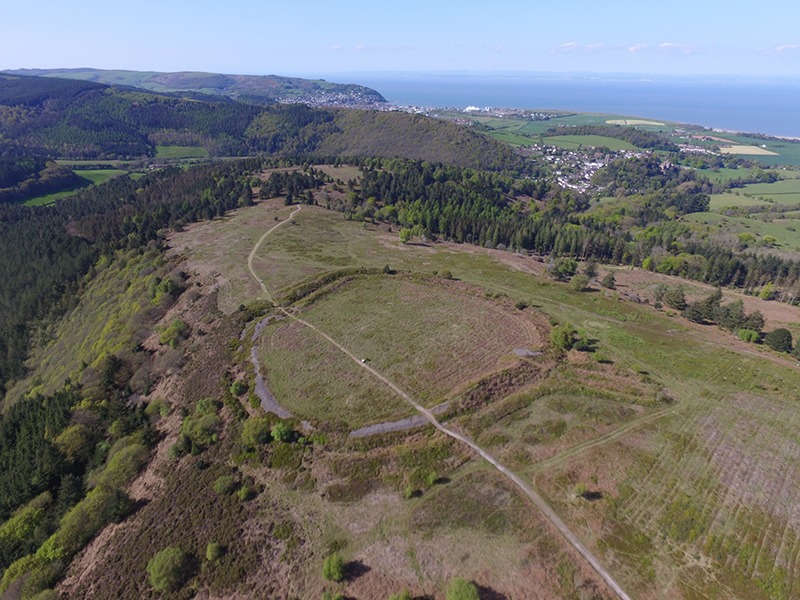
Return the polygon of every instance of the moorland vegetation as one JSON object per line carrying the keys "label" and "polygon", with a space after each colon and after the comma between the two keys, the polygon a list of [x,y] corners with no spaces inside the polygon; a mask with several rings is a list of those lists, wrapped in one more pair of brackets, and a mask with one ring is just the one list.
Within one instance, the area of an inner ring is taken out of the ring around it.
{"label": "moorland vegetation", "polygon": [[[797,593],[796,477],[800,468],[792,441],[798,377],[786,353],[798,354],[793,313],[800,269],[798,258],[713,234],[686,219],[709,211],[711,193],[751,181],[770,186],[778,175],[757,169],[724,183],[651,152],[619,158],[596,173],[593,185],[610,195],[602,200],[558,184],[546,162],[517,153],[471,129],[419,116],[229,102],[213,103],[91,84],[15,77],[2,79],[0,180],[10,199],[0,205],[0,486],[0,593],[17,598],[193,598],[201,594],[258,597],[612,597],[611,578],[641,597],[791,598]],[[51,177],[52,158],[114,159],[151,157],[160,144],[203,146],[212,154],[258,155],[117,177],[46,207],[23,206],[16,201]],[[565,523],[560,533],[509,476],[477,458],[477,447],[537,490]],[[578,134],[614,137],[660,152],[675,152],[657,133],[605,126]],[[593,569],[563,531],[568,528],[599,561]],[[266,389],[290,416],[270,412]],[[430,419],[415,419],[414,402],[430,409]],[[468,434],[472,448],[446,432]],[[781,299],[790,317],[771,309]]]}

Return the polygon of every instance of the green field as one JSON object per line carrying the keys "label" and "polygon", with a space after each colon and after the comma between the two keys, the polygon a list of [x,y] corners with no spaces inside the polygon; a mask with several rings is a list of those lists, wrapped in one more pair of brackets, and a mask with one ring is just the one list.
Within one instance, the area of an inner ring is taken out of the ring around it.
{"label": "green field", "polygon": [[779,204],[791,205],[800,203],[800,179],[794,177],[771,183],[747,184],[742,188],[738,188],[726,193],[711,196],[711,209],[715,210],[727,206],[759,205],[768,208],[769,201]]}
{"label": "green field", "polygon": [[[635,126],[647,131],[659,131],[670,132],[681,125],[659,119],[650,119],[626,115],[618,115],[594,113],[578,113],[564,117],[559,117],[541,121],[533,121],[509,118],[501,118],[485,116],[469,115],[470,118],[495,130],[534,136],[558,126],[580,126],[585,125],[608,126],[607,121],[623,119],[657,121],[665,124],[662,126],[644,125]],[[447,113],[448,116],[464,118],[464,113]]]}
{"label": "green field", "polygon": [[28,199],[24,204],[28,206],[48,205],[54,203],[58,200],[70,196],[78,190],[93,185],[99,185],[113,178],[121,175],[125,175],[127,171],[112,169],[107,169],[85,170],[75,169],[74,172],[81,177],[81,183],[64,190],[57,192]]}
{"label": "green field", "polygon": [[746,178],[750,171],[746,169],[739,169],[721,168],[717,170],[701,169],[697,170],[698,175],[707,177],[713,183],[723,183],[733,179]]}
{"label": "green field", "polygon": [[634,150],[637,148],[626,141],[604,136],[592,135],[570,135],[566,136],[556,136],[543,138],[544,144],[557,146],[561,148],[570,149],[586,148],[590,146],[595,147],[606,147],[613,151],[626,150]]}
{"label": "green field", "polygon": [[[727,140],[733,145],[745,145],[764,147],[762,148],[778,155],[739,155],[740,158],[754,162],[756,161],[766,166],[772,167],[784,165],[791,166],[800,165],[800,143],[794,143],[788,140],[777,139],[769,140],[764,140],[726,132],[704,132],[699,135],[708,135]],[[679,143],[690,143],[701,146],[724,145],[726,144],[717,140],[689,140],[677,137],[671,137],[672,141]]]}
{"label": "green field", "polygon": [[156,146],[157,152],[155,158],[160,159],[196,158],[203,158],[209,156],[208,152],[205,148],[198,146]]}
{"label": "green field", "polygon": [[95,165],[103,165],[114,166],[116,165],[125,166],[130,164],[134,161],[106,160],[64,160],[60,159],[56,161],[58,164],[76,167]]}
{"label": "green field", "polygon": [[517,134],[504,131],[493,131],[488,133],[489,136],[499,141],[507,143],[514,146],[531,145],[537,142],[535,139],[527,137]]}

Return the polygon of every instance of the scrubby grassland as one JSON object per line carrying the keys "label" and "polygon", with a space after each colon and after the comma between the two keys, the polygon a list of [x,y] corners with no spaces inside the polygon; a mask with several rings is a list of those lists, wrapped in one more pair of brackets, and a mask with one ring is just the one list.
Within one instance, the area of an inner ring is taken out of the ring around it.
{"label": "scrubby grassland", "polygon": [[[792,598],[798,544],[791,514],[800,501],[791,483],[798,460],[791,437],[795,389],[800,389],[800,377],[786,366],[703,343],[703,332],[650,309],[596,293],[579,293],[524,273],[526,258],[515,259],[506,253],[439,245],[401,245],[389,234],[316,209],[304,208],[295,218],[297,225],[281,228],[262,247],[259,257],[267,287],[288,290],[311,275],[342,267],[377,266],[387,260],[383,252],[394,247],[393,268],[431,273],[446,266],[456,277],[534,304],[553,318],[577,326],[608,360],[604,363],[574,351],[562,365],[545,362],[517,380],[512,368],[456,395],[451,418],[506,464],[529,476],[637,598],[685,597]],[[390,314],[398,308],[385,286],[429,285],[424,278],[409,282],[392,275],[376,275],[336,287],[302,310],[302,316],[365,357],[383,373],[394,368],[385,357],[397,355],[406,330],[413,341],[415,322],[425,319],[423,311],[411,318]],[[460,490],[446,489],[466,476],[456,472],[438,494],[457,494],[446,501],[467,523],[474,517],[491,528],[492,519],[478,518]],[[409,389],[435,390],[435,385],[421,377],[437,368],[423,363],[413,368],[414,379],[398,370],[393,378]],[[286,323],[273,325],[288,353],[293,329],[295,343],[310,343],[311,333]],[[411,523],[449,523],[447,516],[416,518]],[[341,264],[320,259],[340,247]],[[417,307],[441,305],[418,298]],[[580,483],[587,489],[584,497],[575,496]],[[745,349],[731,338],[727,346]],[[383,330],[375,322],[391,324]]]}
{"label": "scrubby grassland", "polygon": [[684,217],[689,222],[707,224],[711,226],[711,230],[726,234],[741,235],[751,234],[756,240],[762,240],[767,236],[773,237],[775,241],[770,243],[770,246],[782,250],[795,252],[800,246],[800,234],[797,230],[800,226],[800,220],[790,214],[785,218],[777,218],[764,221],[758,219],[721,215],[717,213],[698,213]]}
{"label": "scrubby grassland", "polygon": [[[512,305],[477,296],[475,290],[436,278],[416,280],[396,275],[366,277],[336,283],[304,313],[304,319],[327,332],[428,406],[440,403],[462,388],[490,373],[517,363],[513,348],[539,349],[543,341],[535,319],[516,310]],[[265,343],[262,347],[262,362],[276,393],[287,400],[286,408],[304,418],[338,418],[354,427],[409,416],[409,410],[391,391],[366,378],[318,336],[294,323],[279,322],[264,330]]]}

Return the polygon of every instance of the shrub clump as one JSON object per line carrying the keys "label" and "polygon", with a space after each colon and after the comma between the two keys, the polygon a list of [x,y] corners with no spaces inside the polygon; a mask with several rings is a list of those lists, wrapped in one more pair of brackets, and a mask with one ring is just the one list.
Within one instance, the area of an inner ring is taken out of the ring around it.
{"label": "shrub clump", "polygon": [[213,488],[216,493],[220,495],[228,495],[236,491],[239,486],[238,482],[234,476],[230,475],[225,475],[218,478],[213,484]]}
{"label": "shrub clump", "polygon": [[150,582],[154,589],[158,591],[171,591],[176,589],[180,586],[186,561],[186,556],[184,552],[178,548],[174,547],[167,547],[154,556],[148,563],[147,567],[147,571],[150,577]]}
{"label": "shrub clump", "polygon": [[743,341],[753,343],[757,343],[760,339],[760,333],[756,331],[747,329],[742,329],[737,332],[738,337]]}
{"label": "shrub clump", "polygon": [[207,545],[206,554],[206,559],[210,562],[216,562],[224,555],[225,551],[223,547],[219,543],[212,542]]}
{"label": "shrub clump", "polygon": [[163,345],[169,345],[172,349],[176,348],[182,339],[186,337],[189,329],[188,325],[183,320],[176,319],[161,333],[159,341]]}
{"label": "shrub clump", "polygon": [[294,431],[283,423],[277,423],[271,430],[272,438],[281,442],[289,442],[291,439],[293,432]]}
{"label": "shrub clump", "polygon": [[323,577],[327,580],[339,582],[344,578],[344,562],[338,553],[334,552],[332,555],[325,559],[323,566]]}
{"label": "shrub clump", "polygon": [[589,282],[589,278],[585,275],[576,275],[572,277],[569,283],[570,287],[573,291],[580,292],[584,291],[588,286]]}
{"label": "shrub clump", "polygon": [[446,600],[480,600],[479,594],[475,585],[459,577],[456,577],[451,580],[446,596]]}
{"label": "shrub clump", "polygon": [[230,391],[232,395],[237,397],[242,395],[248,390],[248,386],[245,382],[241,380],[237,380],[231,385]]}

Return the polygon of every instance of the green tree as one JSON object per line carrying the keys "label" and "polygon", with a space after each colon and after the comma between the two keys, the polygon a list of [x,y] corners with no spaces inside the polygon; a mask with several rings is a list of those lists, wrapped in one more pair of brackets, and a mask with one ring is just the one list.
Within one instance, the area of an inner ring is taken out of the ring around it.
{"label": "green tree", "polygon": [[664,296],[664,302],[672,308],[679,311],[683,311],[687,305],[683,290],[680,286],[670,287]]}
{"label": "green tree", "polygon": [[587,278],[591,279],[597,276],[597,261],[593,258],[591,258],[586,261],[583,271],[583,273]]}
{"label": "green tree", "polygon": [[401,228],[399,233],[399,237],[400,241],[404,244],[408,243],[412,239],[413,235],[412,229],[408,228]]}
{"label": "green tree", "polygon": [[73,463],[82,463],[87,461],[94,449],[93,444],[94,437],[90,430],[85,426],[81,424],[75,424],[67,428],[56,437],[54,441],[55,445],[66,455],[68,460]]}
{"label": "green tree", "polygon": [[446,600],[480,600],[479,594],[475,585],[459,577],[457,577],[452,579],[448,588],[446,596]]}
{"label": "green tree", "polygon": [[271,420],[269,416],[262,416],[253,418],[247,419],[243,426],[242,437],[242,441],[249,446],[254,447],[267,443],[271,440]]}
{"label": "green tree", "polygon": [[332,555],[325,559],[323,566],[323,576],[326,580],[330,580],[338,582],[344,578],[344,561],[335,551]]}
{"label": "green tree", "polygon": [[388,600],[412,600],[413,598],[412,593],[407,589],[403,589],[400,593],[391,595]]}
{"label": "green tree", "polygon": [[613,273],[608,273],[601,282],[601,287],[608,289],[616,289],[616,281]]}
{"label": "green tree", "polygon": [[574,329],[568,325],[557,325],[551,329],[550,336],[550,341],[552,346],[557,349],[564,350],[569,350],[572,348],[574,341]]}
{"label": "green tree", "polygon": [[291,439],[293,432],[294,431],[283,423],[277,423],[271,430],[271,434],[273,438],[281,442],[289,442]]}
{"label": "green tree", "polygon": [[184,552],[178,548],[174,547],[167,547],[154,556],[148,563],[147,567],[147,571],[150,577],[150,582],[154,589],[158,591],[171,591],[176,589],[180,586],[186,561],[186,556]]}
{"label": "green tree", "polygon": [[774,285],[771,282],[766,284],[760,293],[759,298],[769,301],[774,299],[775,295]]}
{"label": "green tree", "polygon": [[792,334],[786,328],[779,328],[766,334],[764,338],[764,343],[772,349],[779,352],[792,352]]}

